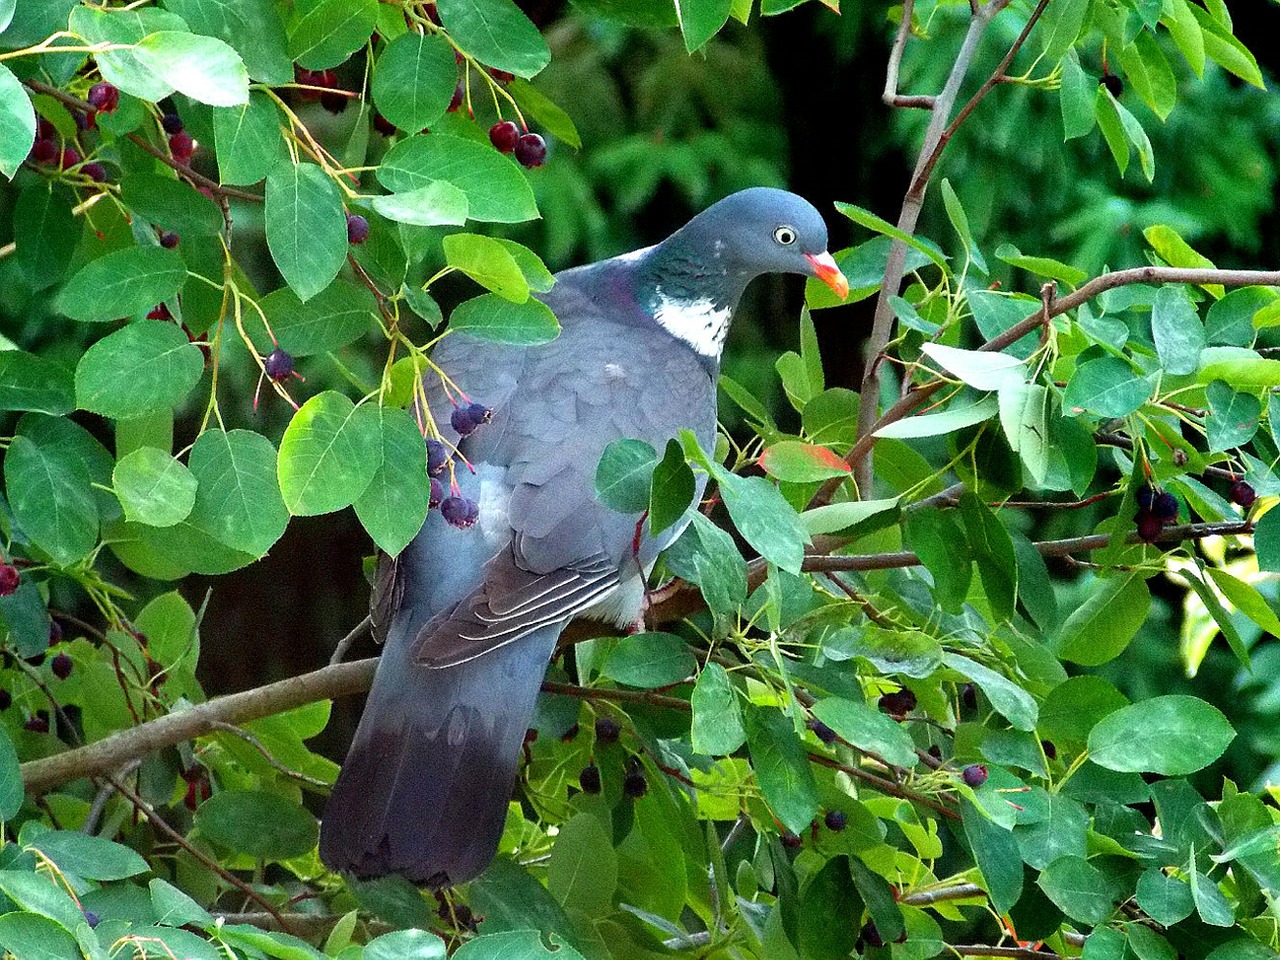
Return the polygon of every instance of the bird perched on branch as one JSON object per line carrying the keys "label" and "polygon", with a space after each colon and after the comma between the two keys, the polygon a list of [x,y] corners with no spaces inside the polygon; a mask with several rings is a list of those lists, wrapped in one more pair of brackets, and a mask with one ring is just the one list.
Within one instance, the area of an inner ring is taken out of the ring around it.
{"label": "bird perched on branch", "polygon": [[[638,516],[619,513],[596,501],[594,479],[603,448],[616,439],[640,438],[659,450],[682,429],[692,430],[706,450],[715,445],[717,366],[734,309],[751,279],[768,272],[816,276],[843,297],[849,286],[828,252],[826,224],[810,203],[786,191],[756,187],[725,197],[653,247],[560,273],[544,300],[563,325],[557,340],[533,347],[498,346],[455,334],[441,342],[433,359],[476,403],[440,429],[475,471],[457,469],[461,505],[430,513],[422,531],[398,557],[380,562],[372,603],[375,630],[386,643],[361,722],[323,817],[320,852],[327,866],[363,877],[396,873],[424,886],[441,887],[475,878],[491,862],[501,835],[525,736],[545,669],[566,623],[583,615],[627,625],[638,621],[643,609],[646,575],[682,524],[651,537]],[[432,411],[447,410],[449,401],[437,381],[427,393]]]}

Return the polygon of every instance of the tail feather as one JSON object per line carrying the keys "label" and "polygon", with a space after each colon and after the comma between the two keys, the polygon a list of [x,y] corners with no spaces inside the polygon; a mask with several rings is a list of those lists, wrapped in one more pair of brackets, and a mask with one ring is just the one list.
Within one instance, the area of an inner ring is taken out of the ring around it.
{"label": "tail feather", "polygon": [[393,635],[379,667],[356,737],[328,803],[322,823],[320,854],[327,866],[366,878],[395,872],[418,884],[439,888],[472,879],[488,867],[500,839],[526,733],[547,663],[564,624],[552,624],[476,659],[443,669],[430,669],[414,663]]}

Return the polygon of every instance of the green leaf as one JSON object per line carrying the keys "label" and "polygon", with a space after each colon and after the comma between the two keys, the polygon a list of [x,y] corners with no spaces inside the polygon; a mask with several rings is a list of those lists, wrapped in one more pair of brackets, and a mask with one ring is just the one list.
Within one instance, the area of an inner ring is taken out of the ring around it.
{"label": "green leaf", "polygon": [[1057,649],[1061,658],[1087,666],[1096,666],[1112,660],[1122,652],[1143,624],[1150,606],[1150,594],[1143,577],[1137,572],[1115,574],[1101,581],[1098,587],[1090,591],[1083,604],[1069,615],[1057,639]]}
{"label": "green leaf", "polygon": [[589,813],[578,813],[560,826],[547,866],[547,888],[564,907],[580,911],[589,916],[603,916],[611,911],[614,892],[618,882],[618,858],[611,839],[598,817]]}
{"label": "green leaf", "polygon": [[278,471],[280,489],[289,511],[294,515],[316,515],[340,510],[356,501],[369,485],[380,462],[380,418],[376,404],[357,407],[344,395],[330,390],[311,397],[294,416],[285,432],[280,445]]}
{"label": "green leaf", "polygon": [[1231,927],[1235,921],[1234,911],[1213,879],[1197,870],[1190,870],[1189,874],[1191,891],[1197,914],[1207,924],[1220,927]]}
{"label": "green leaf", "polygon": [[922,351],[944,369],[974,388],[985,391],[999,389],[1004,382],[1012,377],[1025,381],[1027,370],[1023,361],[1016,357],[1002,353],[959,349],[931,342],[922,345]]}
{"label": "green leaf", "polygon": [[203,927],[215,923],[214,918],[188,895],[161,878],[152,878],[148,885],[157,924],[174,927],[190,925]]}
{"label": "green leaf", "polygon": [[318,837],[318,824],[313,815],[281,795],[255,790],[223,790],[198,806],[194,819],[202,837],[240,853],[267,860],[285,860],[305,855],[315,848]]}
{"label": "green leaf", "polygon": [[218,927],[219,940],[233,947],[239,947],[242,953],[261,953],[279,960],[325,960],[324,956],[307,942],[289,934],[265,930],[246,924],[224,924]]}
{"label": "green leaf", "polygon": [[265,191],[265,218],[267,243],[273,258],[285,280],[304,303],[330,285],[345,261],[348,248],[346,218],[338,188],[316,164],[285,161],[273,168],[267,176]]}
{"label": "green leaf", "polygon": [[465,193],[468,203],[467,215],[473,220],[508,223],[538,218],[538,210],[528,179],[514,162],[487,144],[443,133],[433,133],[428,135],[411,137],[399,143],[386,154],[376,176],[384,187],[397,193],[412,191],[441,180],[451,183]]}
{"label": "green leaf", "polygon": [[380,442],[379,462],[370,484],[354,503],[357,516],[378,547],[391,556],[397,556],[420,530],[426,518],[430,496],[430,483],[427,474],[423,438],[411,415],[403,409],[378,406]]}
{"label": "green leaf", "polygon": [[747,597],[746,566],[732,537],[697,511],[691,511],[691,523],[684,533],[664,554],[665,563],[677,575],[699,586],[711,610],[717,613],[728,613],[734,611]]}
{"label": "green leaf", "polygon": [[581,137],[570,115],[531,84],[521,78],[517,78],[508,84],[508,90],[526,115],[533,117],[552,136],[575,149],[582,148]]}
{"label": "green leaf", "polygon": [[134,850],[104,838],[66,830],[50,830],[35,837],[26,845],[37,849],[62,870],[88,880],[105,881],[122,880],[150,870],[148,863]]}
{"label": "green leaf", "polygon": [[1102,719],[1090,733],[1088,740],[1090,758],[1099,765],[1115,771],[1157,773],[1169,776],[1182,776],[1201,769],[1218,759],[1235,736],[1235,731],[1220,711],[1203,700],[1183,695],[1167,695],[1155,697],[1123,708]]}
{"label": "green leaf", "polygon": [[1135,411],[1150,398],[1153,388],[1150,380],[1137,374],[1127,362],[1117,357],[1105,356],[1082,363],[1071,377],[1063,397],[1063,407],[1073,413],[1087,412],[1104,417],[1123,417]]}
{"label": "green leaf", "polygon": [[748,705],[745,714],[745,730],[753,768],[765,800],[780,823],[792,833],[800,834],[807,829],[818,809],[816,788],[803,745],[789,719],[777,708]]}
{"label": "green leaf", "polygon": [[975,243],[967,215],[964,210],[963,205],[948,179],[944,177],[941,182],[941,191],[947,216],[960,239],[967,254],[977,268],[985,275],[989,271],[985,259]]}
{"label": "green leaf", "polygon": [[[1055,279],[1074,287],[1078,286],[1087,279],[1087,272],[1049,257],[1023,255],[1013,244],[1005,242],[996,249],[996,257],[1012,266],[1018,267],[1039,276]],[[974,291],[980,293],[986,291]]]}
{"label": "green leaf", "polygon": [[298,64],[307,70],[321,70],[337,66],[368,42],[377,24],[378,0],[297,0],[288,23],[289,52]]}
{"label": "green leaf", "polygon": [[[840,532],[861,524],[873,517],[892,512],[891,516],[897,516],[895,509],[899,502],[897,498],[886,499],[849,501],[825,505],[803,512],[800,516],[800,521],[810,537]],[[889,523],[890,517],[880,518]]]}
{"label": "green leaf", "polygon": [[35,112],[23,86],[8,68],[0,63],[0,128],[7,132],[0,140],[0,172],[11,180],[31,150],[35,137],[36,123]]}
{"label": "green leaf", "polygon": [[529,287],[523,273],[512,254],[499,241],[479,234],[457,233],[444,238],[443,245],[447,264],[464,273],[478,283],[512,303],[523,303],[529,299]]}
{"label": "green leaf", "polygon": [[183,181],[151,173],[137,173],[125,177],[121,182],[121,201],[142,218],[163,229],[174,231],[183,236],[213,236],[218,234],[224,226],[222,215],[214,203]]}
{"label": "green leaf", "polygon": [[1114,904],[1110,891],[1111,885],[1106,875],[1080,856],[1065,856],[1057,859],[1042,872],[1037,882],[1049,899],[1071,918],[1087,924],[1096,925],[1103,923],[1111,914]]}
{"label": "green leaf", "polygon": [[489,342],[522,346],[546,343],[556,338],[560,331],[560,324],[548,307],[539,300],[531,298],[520,304],[514,304],[491,293],[464,302],[454,309],[449,318],[449,329]]}
{"label": "green leaf", "polygon": [[913,768],[917,762],[914,743],[904,727],[880,711],[864,703],[836,697],[830,697],[818,701],[812,708],[815,716],[830,727],[842,738],[860,749],[872,752],[895,766]]}
{"label": "green leaf", "polygon": [[1157,292],[1152,308],[1152,331],[1158,355],[1165,372],[1180,375],[1195,373],[1199,366],[1200,355],[1206,344],[1206,332],[1195,306],[1182,286],[1163,286]]}
{"label": "green leaf", "polygon": [[742,710],[727,671],[716,662],[709,662],[700,672],[691,696],[692,717],[691,746],[696,753],[712,756],[726,756],[735,752],[745,741]]}
{"label": "green leaf", "polygon": [[187,267],[177,252],[157,246],[145,247],[131,246],[91,260],[76,272],[66,284],[57,299],[57,309],[74,320],[85,322],[102,322],[144,313],[178,293],[187,279]]}
{"label": "green leaf", "polygon": [[9,26],[13,19],[16,8],[16,4],[17,0],[0,0],[0,33],[3,33]]}
{"label": "green leaf", "polygon": [[772,444],[765,449],[757,462],[769,474],[787,482],[811,482],[839,476],[847,476],[852,468],[828,448],[799,441],[784,440]]}
{"label": "green leaf", "polygon": [[1072,50],[1061,60],[1063,71],[1060,92],[1060,104],[1064,133],[1063,142],[1089,134],[1097,121],[1094,84],[1080,66],[1077,55]]}
{"label": "green leaf", "polygon": [[439,0],[437,7],[442,22],[449,33],[462,48],[482,63],[528,79],[541,71],[550,61],[550,51],[540,32],[511,0]]}
{"label": "green leaf", "polygon": [[1035,699],[1017,684],[995,671],[959,654],[944,652],[942,657],[943,663],[977,685],[991,702],[996,711],[1006,718],[1015,729],[1026,731],[1034,730],[1038,719],[1038,708]]}
{"label": "green leaf", "polygon": [[248,102],[248,74],[239,55],[231,46],[216,38],[175,31],[160,31],[145,37],[135,45],[132,52],[135,58],[173,88],[199,102],[217,106],[231,106]]}
{"label": "green leaf", "polygon": [[656,536],[676,523],[688,510],[697,490],[695,478],[678,441],[671,439],[668,443],[663,456],[653,469],[648,509],[648,522],[650,534]]}
{"label": "green leaf", "polygon": [[1165,926],[1171,926],[1190,916],[1194,909],[1194,902],[1188,882],[1167,875],[1158,869],[1148,869],[1137,879],[1136,898],[1139,906],[1155,920]]}
{"label": "green leaf", "polygon": [[97,541],[98,517],[86,465],[67,444],[54,441],[41,442],[20,434],[11,441],[3,464],[9,505],[19,526],[28,538],[64,567],[85,556]]}
{"label": "green leaf", "polygon": [[[1161,258],[1171,266],[1183,268],[1214,268],[1214,263],[1191,248],[1173,228],[1165,225],[1153,225],[1143,230],[1143,236]],[[1217,299],[1224,295],[1224,287],[1219,284],[1204,284],[1199,285]]]}
{"label": "green leaf", "polygon": [[495,238],[513,258],[519,267],[530,290],[537,292],[546,292],[552,289],[556,281],[543,262],[533,251],[519,243],[503,238]]}
{"label": "green leaf", "polygon": [[1047,477],[1051,453],[1051,442],[1049,418],[1051,408],[1049,391],[1043,385],[1010,379],[999,389],[998,400],[1001,425],[1012,450],[1017,453],[1036,483],[1042,485]]}
{"label": "green leaf", "polygon": [[446,960],[446,951],[444,941],[429,931],[418,929],[393,931],[371,940],[363,947],[362,960]]}
{"label": "green leaf", "polygon": [[71,11],[69,23],[71,30],[92,44],[106,43],[118,45],[124,48],[100,52],[93,57],[103,77],[122,91],[144,100],[158,102],[171,94],[175,88],[135,57],[132,47],[146,37],[159,32],[181,32],[187,29],[186,21],[171,12],[151,7],[106,10],[80,4]]}
{"label": "green leaf", "polygon": [[458,81],[458,69],[451,44],[442,35],[425,35],[409,32],[391,41],[382,52],[376,63],[371,89],[372,97],[379,112],[396,127],[409,131],[418,131],[434,123],[445,113]]}
{"label": "green leaf", "polygon": [[1094,110],[1097,122],[1106,143],[1113,156],[1121,177],[1126,173],[1131,155],[1130,147],[1119,113],[1119,104],[1103,85],[1099,85],[1094,95]]}
{"label": "green leaf", "polygon": [[1210,344],[1249,347],[1253,345],[1257,331],[1280,321],[1280,296],[1270,287],[1255,287],[1236,288],[1211,305],[1205,323],[1206,334]]}
{"label": "green leaf", "polygon": [[234,3],[227,3],[223,0],[166,0],[167,8],[185,20],[192,32],[222,39],[231,45],[241,57],[251,78],[262,83],[281,84],[291,82],[294,74],[287,48],[287,38],[277,6],[272,0],[238,0]]}
{"label": "green leaf", "polygon": [[374,197],[369,200],[370,207],[389,220],[417,226],[458,225],[465,223],[469,209],[467,195],[448,181],[440,180],[412,190]]}
{"label": "green leaf", "polygon": [[1259,570],[1280,573],[1280,510],[1268,510],[1257,522],[1254,531],[1254,542]]}
{"label": "green leaf", "polygon": [[0,727],[0,823],[11,820],[18,814],[24,799],[23,782],[18,757],[8,733],[4,727]]}
{"label": "green leaf", "polygon": [[597,466],[595,481],[596,496],[607,506],[622,513],[637,513],[648,508],[652,474],[657,462],[656,450],[646,442],[633,439],[620,439],[612,442],[605,447]]}
{"label": "green leaf", "polygon": [[1238,392],[1224,381],[1216,380],[1209,384],[1206,392],[1210,410],[1206,423],[1206,436],[1209,452],[1219,452],[1242,446],[1250,441],[1258,429],[1262,411],[1258,397],[1250,393]]}
{"label": "green leaf", "polygon": [[1008,829],[987,819],[976,805],[966,799],[961,801],[961,812],[965,835],[973,852],[974,858],[985,882],[993,905],[998,912],[1005,913],[1021,898],[1023,883],[1023,868],[1014,836]]}
{"label": "green leaf", "polygon": [[248,185],[262,181],[272,169],[288,158],[281,132],[281,117],[275,104],[264,92],[250,91],[249,100],[243,105],[215,108],[212,112],[216,155],[220,180],[224,184]]}
{"label": "green leaf", "polygon": [[124,419],[174,407],[186,396],[200,379],[204,369],[204,356],[180,328],[172,324],[147,321],[139,321],[121,329],[96,342],[82,356],[75,372],[75,388],[78,407],[111,418]]}
{"label": "green leaf", "polygon": [[631,686],[646,688],[670,686],[686,679],[696,672],[697,662],[684,640],[671,634],[656,632],[628,635],[620,639],[601,669],[604,674],[621,683]]}
{"label": "green leaf", "polygon": [[[293,290],[284,288],[274,291],[262,300],[260,305],[281,348],[296,357],[335,351],[358,339],[374,328],[377,305],[372,293],[363,286],[339,278],[304,304]],[[271,342],[255,313],[251,311],[245,325],[262,353],[269,353],[272,348]]]}
{"label": "green leaf", "polygon": [[1255,57],[1240,40],[1233,36],[1229,28],[1220,23],[1207,11],[1194,4],[1188,4],[1202,31],[1205,54],[1226,70],[1248,83],[1260,89],[1266,89]]}
{"label": "green leaf", "polygon": [[1001,620],[1013,616],[1017,592],[1017,564],[1011,537],[995,514],[979,500],[971,490],[966,490],[961,497],[961,513],[972,558],[976,562],[984,593],[993,615]]}
{"label": "green leaf", "polygon": [[704,46],[726,23],[730,15],[732,0],[675,0],[676,13],[687,51],[692,53]]}
{"label": "green leaf", "polygon": [[2,350],[0,354],[0,410],[41,412],[56,416],[67,414],[75,410],[74,383],[71,373],[59,364],[36,355],[19,350]]}
{"label": "green leaf", "polygon": [[277,457],[275,449],[267,438],[253,431],[238,429],[227,432],[209,430],[200,436],[190,453],[189,466],[199,484],[190,522],[231,549],[261,557],[283,534],[289,518],[277,481]]}
{"label": "green leaf", "polygon": [[837,201],[835,205],[837,210],[855,223],[899,241],[918,251],[930,260],[946,274],[950,272],[944,255],[931,241],[927,241],[903,231],[868,210],[853,204]]}
{"label": "green leaf", "polygon": [[64,889],[47,875],[28,870],[0,870],[0,890],[21,909],[48,919],[67,931],[75,931],[84,921],[82,911]]}
{"label": "green leaf", "polygon": [[797,513],[773,484],[759,476],[741,477],[716,464],[711,464],[711,471],[719,484],[721,497],[738,532],[765,559],[790,573],[799,574],[805,550],[809,538]]}
{"label": "green leaf", "polygon": [[83,960],[84,954],[79,948],[76,941],[67,930],[50,919],[33,913],[12,912],[0,916],[0,945],[17,960]]}
{"label": "green leaf", "polygon": [[[454,955],[454,960],[584,960],[583,955],[554,933],[549,934],[547,938],[553,946],[549,949],[544,945],[538,930],[523,929],[487,934],[465,942]],[[364,951],[367,958],[368,947]]]}
{"label": "green leaf", "polygon": [[188,469],[167,453],[154,447],[142,446],[118,461],[113,472],[113,485],[123,507],[126,519],[159,527],[172,526],[188,516],[195,502],[197,481]]}
{"label": "green leaf", "polygon": [[861,917],[864,904],[851,875],[851,860],[845,856],[838,856],[830,859],[811,877],[800,893],[798,910],[796,938],[804,960],[843,960],[853,952],[859,938],[859,929],[856,923],[841,923],[834,918]]}
{"label": "green leaf", "polygon": [[61,280],[67,269],[80,235],[80,223],[72,214],[74,199],[69,189],[52,182],[38,181],[27,186],[19,195],[13,213],[14,222],[24,224],[15,238],[16,246],[15,260],[33,291],[43,290]]}

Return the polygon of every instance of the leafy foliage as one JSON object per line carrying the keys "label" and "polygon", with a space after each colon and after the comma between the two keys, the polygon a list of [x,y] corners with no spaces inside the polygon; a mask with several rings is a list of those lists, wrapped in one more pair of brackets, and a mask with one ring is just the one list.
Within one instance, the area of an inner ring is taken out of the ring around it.
{"label": "leafy foliage", "polygon": [[[1223,3],[1063,0],[980,12],[1018,67],[955,129],[919,231],[844,201],[834,208],[857,243],[834,253],[857,300],[881,297],[890,391],[837,387],[812,314],[839,305],[828,289],[810,284],[798,347],[746,371],[790,405],[780,410],[732,374],[721,383],[743,425],[706,451],[688,434],[660,449],[622,438],[599,461],[595,492],[610,507],[683,532],[662,557],[648,633],[587,639],[553,668],[496,863],[477,881],[432,900],[396,877],[359,882],[320,864],[310,799],[332,784],[337,766],[307,746],[330,722],[324,682],[221,722],[166,735],[208,705],[198,674],[203,613],[163,583],[257,564],[296,518],[352,509],[376,548],[396,555],[420,529],[432,495],[422,439],[442,439],[420,378],[447,378],[430,353],[442,335],[524,346],[554,340],[559,322],[536,296],[552,287],[548,263],[616,252],[630,218],[604,218],[597,190],[634,213],[670,184],[696,205],[738,186],[785,180],[781,146],[760,134],[780,108],[760,63],[753,17],[786,12],[795,0],[576,0],[560,34],[507,0],[181,0],[125,5],[0,0],[0,198],[13,228],[0,252],[0,537],[0,949],[20,960],[85,956],[533,958],[696,956],[921,960],[984,941],[1092,958],[1273,957],[1280,876],[1277,731],[1280,388],[1280,276],[1215,270],[1223,235],[1255,247],[1275,164],[1253,131],[1274,135],[1275,102]],[[924,3],[890,11],[908,19],[902,76],[931,91],[969,54],[939,54],[972,19],[966,6]],[[546,169],[531,173],[487,142],[487,124],[512,116],[557,139]],[[1029,168],[1022,193],[990,175],[1015,149]],[[926,136],[921,115],[900,111],[902,140]],[[1105,262],[1149,269],[1090,282]],[[72,749],[126,749],[106,766]],[[1111,161],[1115,193],[1084,171]],[[101,82],[119,91],[111,109],[91,103]],[[883,284],[897,257],[910,279]],[[1212,136],[1184,146],[1195,123]]]}

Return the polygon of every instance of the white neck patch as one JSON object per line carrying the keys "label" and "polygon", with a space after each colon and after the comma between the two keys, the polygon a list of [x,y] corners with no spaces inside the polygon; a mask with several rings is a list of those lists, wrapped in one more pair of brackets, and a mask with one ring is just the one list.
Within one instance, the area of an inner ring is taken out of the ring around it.
{"label": "white neck patch", "polygon": [[717,358],[721,355],[732,312],[731,308],[719,306],[709,299],[702,299],[690,302],[674,300],[664,295],[658,286],[652,308],[655,320],[672,335],[690,345],[697,353],[710,358]]}

